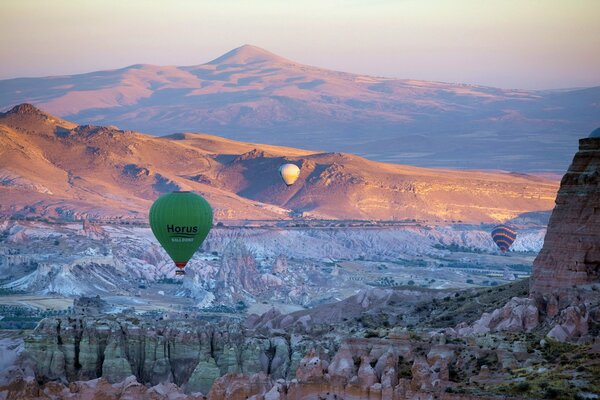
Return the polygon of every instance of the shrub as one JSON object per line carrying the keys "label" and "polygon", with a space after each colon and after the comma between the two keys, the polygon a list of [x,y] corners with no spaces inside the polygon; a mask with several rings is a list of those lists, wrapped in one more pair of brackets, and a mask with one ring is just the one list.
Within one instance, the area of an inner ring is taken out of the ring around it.
{"label": "shrub", "polygon": [[519,392],[526,392],[530,390],[530,383],[528,382],[522,381],[524,382],[519,382],[519,383],[515,385],[515,389]]}
{"label": "shrub", "polygon": [[558,389],[552,387],[548,387],[545,391],[544,396],[545,399],[554,399],[560,396],[562,392]]}

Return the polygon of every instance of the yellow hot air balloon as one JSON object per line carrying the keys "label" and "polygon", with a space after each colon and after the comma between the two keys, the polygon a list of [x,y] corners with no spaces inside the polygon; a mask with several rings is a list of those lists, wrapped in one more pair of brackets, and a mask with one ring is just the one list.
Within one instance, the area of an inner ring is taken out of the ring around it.
{"label": "yellow hot air balloon", "polygon": [[300,174],[300,168],[294,164],[288,163],[281,166],[280,165],[279,172],[283,180],[286,184],[288,186],[292,185],[298,178]]}

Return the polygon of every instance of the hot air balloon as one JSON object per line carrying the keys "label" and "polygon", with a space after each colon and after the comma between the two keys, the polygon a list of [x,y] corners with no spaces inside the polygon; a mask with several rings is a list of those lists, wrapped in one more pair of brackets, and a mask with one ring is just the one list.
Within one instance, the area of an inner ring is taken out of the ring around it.
{"label": "hot air balloon", "polygon": [[517,232],[514,228],[507,225],[499,225],[494,227],[491,234],[493,240],[504,254],[508,250],[515,240],[517,236]]}
{"label": "hot air balloon", "polygon": [[291,186],[298,178],[300,174],[300,168],[294,164],[287,163],[279,167],[279,172],[283,180],[287,186]]}
{"label": "hot air balloon", "polygon": [[172,259],[177,267],[176,275],[185,275],[184,268],[189,260],[205,239],[212,226],[213,213],[210,204],[201,196],[188,191],[176,191],[159,197],[150,208],[149,217],[150,226],[154,235]]}

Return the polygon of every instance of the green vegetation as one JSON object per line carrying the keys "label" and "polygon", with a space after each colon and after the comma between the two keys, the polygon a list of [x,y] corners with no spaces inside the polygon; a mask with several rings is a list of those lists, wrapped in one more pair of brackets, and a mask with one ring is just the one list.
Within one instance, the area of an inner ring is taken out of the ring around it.
{"label": "green vegetation", "polygon": [[528,295],[529,279],[519,280],[508,284],[491,288],[481,288],[464,290],[452,293],[440,300],[433,301],[427,300],[417,303],[414,310],[420,321],[421,327],[441,328],[449,326],[454,326],[462,322],[471,323],[478,319],[484,312],[490,312],[505,305],[507,301],[514,297],[520,297]]}
{"label": "green vegetation", "polygon": [[402,266],[411,267],[418,267],[423,268],[428,266],[427,261],[426,261],[422,259],[416,259],[412,260],[396,260],[390,261],[391,263]]}
{"label": "green vegetation", "polygon": [[25,294],[26,292],[20,290],[16,290],[9,288],[0,288],[0,296],[7,296],[21,294]]}
{"label": "green vegetation", "polygon": [[369,285],[376,286],[385,286],[389,287],[394,286],[399,286],[400,284],[401,283],[395,281],[394,278],[389,277],[385,276],[387,277],[382,277],[377,280],[373,282],[368,282]]}
{"label": "green vegetation", "polygon": [[486,253],[486,252],[480,249],[469,247],[462,246],[455,243],[453,243],[448,245],[442,244],[435,244],[433,247],[440,250],[446,250],[452,252],[460,252],[475,253],[479,254]]}
{"label": "green vegetation", "polygon": [[398,368],[399,378],[404,379],[412,379],[412,364],[410,361],[406,360],[401,356],[399,358],[398,364]]}
{"label": "green vegetation", "polygon": [[41,310],[17,306],[0,305],[0,315],[3,317],[0,320],[0,329],[13,329],[17,330],[24,329],[34,329],[42,318],[69,314],[70,310]]}
{"label": "green vegetation", "polygon": [[562,343],[545,337],[545,343],[542,347],[536,337],[531,343],[531,350],[540,352],[545,361],[542,365],[544,368],[533,367],[516,369],[510,372],[515,378],[501,385],[485,388],[496,393],[518,398],[535,399],[556,399],[561,400],[585,398],[581,393],[591,393],[595,395],[600,395],[600,358],[591,352],[591,346],[566,343]]}
{"label": "green vegetation", "polygon": [[520,272],[524,272],[531,273],[532,269],[532,265],[526,264],[513,264],[506,267],[510,269],[510,270]]}
{"label": "green vegetation", "polygon": [[236,314],[243,313],[247,310],[248,306],[244,302],[240,300],[233,306],[221,305],[217,305],[209,307],[202,309],[203,312],[210,313],[215,313]]}
{"label": "green vegetation", "polygon": [[157,279],[156,283],[163,284],[168,284],[181,285],[183,284],[183,280],[179,279],[171,278],[162,278],[158,280]]}

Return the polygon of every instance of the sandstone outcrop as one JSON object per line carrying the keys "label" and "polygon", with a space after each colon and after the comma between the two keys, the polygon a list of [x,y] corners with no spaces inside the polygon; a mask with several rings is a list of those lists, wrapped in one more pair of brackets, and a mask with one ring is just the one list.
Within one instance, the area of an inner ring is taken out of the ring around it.
{"label": "sandstone outcrop", "polygon": [[241,374],[227,374],[215,381],[208,395],[209,399],[214,400],[245,400],[257,395],[263,395],[270,390],[273,385],[272,380],[263,372],[251,375]]}
{"label": "sandstone outcrop", "polygon": [[[42,381],[56,380],[71,381],[90,379],[102,377],[111,383],[122,381],[126,376],[135,375],[140,382],[155,385],[162,383],[189,384],[188,391],[201,391],[208,392],[213,380],[228,372],[256,373],[263,370],[260,360],[261,354],[275,346],[286,346],[275,338],[263,340],[245,336],[236,324],[211,325],[197,321],[154,321],[135,318],[93,317],[64,318],[49,318],[42,321],[31,336],[26,341],[26,351],[36,362],[36,376]],[[266,373],[274,360],[269,359],[264,368]]]}
{"label": "sandstone outcrop", "polygon": [[584,304],[570,306],[563,310],[561,312],[556,320],[556,324],[550,331],[547,336],[553,338],[562,342],[571,339],[578,338],[587,334],[589,329],[588,325],[589,315]]}
{"label": "sandstone outcrop", "polygon": [[245,300],[250,296],[261,294],[273,287],[281,286],[284,282],[275,275],[269,274],[262,274],[258,271],[256,259],[241,240],[234,240],[225,248],[220,268],[217,274],[215,293],[223,300],[228,300],[232,302]]}
{"label": "sandstone outcrop", "polygon": [[76,381],[66,385],[56,382],[50,382],[40,385],[33,377],[25,378],[19,376],[14,378],[10,386],[4,386],[0,380],[0,398],[10,400],[106,400],[110,399],[133,400],[202,400],[207,398],[199,394],[186,395],[174,384],[161,384],[151,387],[147,387],[137,382],[134,376],[130,376],[119,382],[112,384],[102,378],[84,381]]}
{"label": "sandstone outcrop", "polygon": [[600,283],[600,137],[592,137],[579,140],[579,149],[561,183],[556,200],[556,205],[550,219],[543,247],[534,262],[531,283],[531,294],[542,301],[547,295],[569,291],[573,286]]}
{"label": "sandstone outcrop", "polygon": [[456,329],[459,335],[481,334],[498,331],[511,331],[518,332],[523,331],[528,332],[539,326],[539,311],[534,301],[528,298],[518,298],[514,297],[504,307],[495,310],[491,313],[484,313],[481,318],[471,325],[465,324],[458,325]]}

